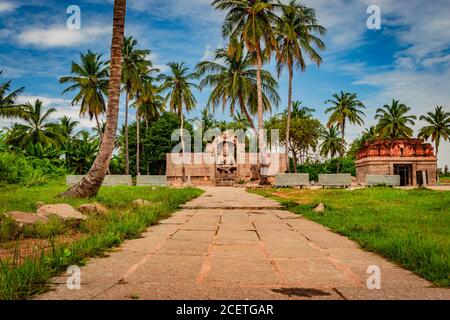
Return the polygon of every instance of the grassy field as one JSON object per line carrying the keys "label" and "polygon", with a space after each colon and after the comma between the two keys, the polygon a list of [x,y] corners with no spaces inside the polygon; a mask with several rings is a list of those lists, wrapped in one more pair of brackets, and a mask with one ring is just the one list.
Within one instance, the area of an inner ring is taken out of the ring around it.
{"label": "grassy field", "polygon": [[[70,265],[83,265],[86,258],[102,255],[107,250],[117,246],[125,240],[138,237],[147,227],[156,223],[178,209],[180,205],[200,195],[202,191],[192,188],[179,189],[159,188],[153,189],[146,187],[112,187],[102,188],[96,197],[88,200],[62,199],[57,196],[66,188],[59,184],[27,188],[15,186],[8,186],[0,187],[0,234],[1,240],[0,249],[16,244],[13,257],[0,260],[0,299],[24,299],[47,290],[47,282],[49,278],[63,271]],[[75,207],[84,203],[97,202],[107,206],[110,212],[105,216],[95,216],[79,224],[65,224],[57,221],[31,229],[19,229],[6,219],[3,213],[13,210],[32,212],[36,210],[36,201],[42,201],[48,204],[55,203],[68,203]],[[28,241],[34,241],[37,237],[43,246],[24,257],[20,257],[20,245]],[[132,206],[131,202],[136,199],[142,199],[154,202],[151,206],[136,208]],[[66,241],[68,237],[71,241]]]}
{"label": "grassy field", "polygon": [[[440,192],[420,189],[412,190],[405,190],[385,188],[371,188],[351,191],[330,189],[320,190],[272,189],[251,191],[280,201],[292,212],[299,214],[324,225],[337,232],[359,243],[362,247],[380,254],[440,286],[450,287],[450,192]],[[324,214],[318,214],[312,211],[320,202],[324,203],[326,210]]]}

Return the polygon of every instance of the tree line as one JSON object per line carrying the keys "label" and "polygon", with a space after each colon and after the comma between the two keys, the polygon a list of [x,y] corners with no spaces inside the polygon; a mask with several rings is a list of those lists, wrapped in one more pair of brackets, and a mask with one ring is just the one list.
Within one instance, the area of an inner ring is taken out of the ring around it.
{"label": "tree line", "polygon": [[[326,46],[322,39],[326,32],[325,28],[318,23],[315,10],[292,0],[286,4],[270,0],[213,0],[212,7],[227,12],[222,27],[222,33],[228,44],[225,48],[216,50],[214,60],[200,62],[192,71],[182,62],[172,62],[168,64],[168,72],[162,74],[150,61],[150,50],[139,49],[137,39],[124,36],[126,0],[115,0],[111,61],[105,61],[100,54],[90,51],[80,55],[80,62],[72,62],[71,75],[60,78],[60,82],[69,86],[62,92],[75,94],[71,104],[80,106],[80,115],[88,115],[96,121],[98,135],[99,151],[88,176],[66,194],[70,196],[83,196],[95,194],[109,168],[114,149],[119,146],[124,159],[124,173],[130,173],[129,108],[136,108],[135,166],[136,174],[140,174],[142,151],[140,126],[144,125],[147,132],[167,107],[178,116],[180,129],[186,126],[184,114],[198,106],[192,90],[208,88],[212,90],[206,106],[213,111],[219,107],[243,119],[258,137],[258,145],[261,156],[259,160],[263,161],[267,146],[263,141],[263,128],[281,128],[287,156],[292,153],[295,163],[307,159],[308,151],[320,148],[322,155],[341,156],[346,154],[345,130],[348,124],[364,125],[364,106],[355,93],[339,92],[327,101],[329,118],[325,128],[312,117],[309,110],[292,101],[294,70],[306,71],[307,65],[305,60],[309,59],[319,66],[322,62],[321,52]],[[410,108],[396,100],[377,110],[378,125],[367,130],[352,146],[351,150],[371,139],[385,137],[395,138],[412,136],[413,132],[410,126],[415,124],[416,117],[409,114]],[[421,130],[420,137],[431,138],[435,143],[437,152],[441,140],[448,140],[450,133],[450,114],[440,107],[420,118],[430,124]],[[36,111],[40,102],[21,107],[15,104],[16,97],[23,92],[23,88],[10,92],[10,82],[2,84],[0,116],[21,117],[27,122],[33,117],[24,113],[27,109]],[[274,57],[276,61],[276,70],[278,78],[286,68],[289,78],[287,107],[284,113],[264,120],[264,114],[280,104],[277,79],[263,67]],[[125,95],[125,121],[122,138],[116,138],[120,93]],[[52,136],[54,129],[44,125],[46,121],[40,121],[41,128],[34,133],[40,139],[53,142],[59,139]],[[23,126],[15,124],[17,137],[27,131]],[[101,113],[106,113],[106,121],[103,126],[99,120]],[[255,125],[254,116],[258,119]]]}

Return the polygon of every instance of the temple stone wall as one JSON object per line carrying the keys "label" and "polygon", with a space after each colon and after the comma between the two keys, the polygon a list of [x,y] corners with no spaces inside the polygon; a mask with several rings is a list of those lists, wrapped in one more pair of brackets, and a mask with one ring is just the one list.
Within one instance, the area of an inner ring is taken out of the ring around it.
{"label": "temple stone wall", "polygon": [[[193,185],[216,185],[216,167],[214,153],[185,153],[184,160],[185,175],[188,181]],[[166,156],[166,170],[167,180],[169,184],[174,185],[181,184],[183,175],[182,170],[183,166],[181,162],[181,155],[169,153]],[[241,159],[236,159],[237,165],[237,183],[241,180],[248,181],[252,178],[251,168],[253,164],[256,164],[257,153],[243,153]],[[272,181],[275,175],[286,171],[286,163],[284,153],[273,153],[268,155],[269,161],[268,171],[269,181]]]}

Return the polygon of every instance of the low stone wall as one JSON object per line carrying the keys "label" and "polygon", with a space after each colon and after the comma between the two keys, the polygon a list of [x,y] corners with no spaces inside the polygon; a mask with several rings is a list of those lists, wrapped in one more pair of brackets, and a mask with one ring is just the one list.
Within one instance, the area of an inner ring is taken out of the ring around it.
{"label": "low stone wall", "polygon": [[275,175],[275,179],[274,186],[277,187],[297,187],[308,186],[310,185],[309,178],[309,174],[301,173],[288,173],[284,174],[279,174]]}
{"label": "low stone wall", "polygon": [[164,175],[138,175],[136,179],[136,186],[167,186],[168,182],[167,181],[167,177]]}
{"label": "low stone wall", "polygon": [[347,187],[351,186],[352,182],[352,178],[351,174],[319,174],[319,185],[323,186],[323,187],[327,186],[340,187]]}
{"label": "low stone wall", "polygon": [[369,186],[383,185],[390,186],[400,186],[400,176],[398,175],[367,175],[366,178],[366,185]]}
{"label": "low stone wall", "polygon": [[[107,175],[104,180],[102,184],[102,186],[132,186],[133,184],[131,175]],[[66,183],[68,186],[72,186],[79,182],[85,176],[81,175],[70,175],[66,176]]]}

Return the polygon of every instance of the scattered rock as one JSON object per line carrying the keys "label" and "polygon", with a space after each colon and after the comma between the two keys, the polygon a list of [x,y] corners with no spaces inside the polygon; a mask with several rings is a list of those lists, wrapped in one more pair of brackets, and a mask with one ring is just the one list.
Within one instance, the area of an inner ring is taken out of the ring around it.
{"label": "scattered rock", "polygon": [[78,207],[77,210],[82,213],[88,215],[106,215],[108,211],[108,209],[102,205],[98,203],[90,203],[88,204],[84,204]]}
{"label": "scattered rock", "polygon": [[313,211],[317,213],[323,213],[325,211],[325,207],[323,203],[320,203]]}
{"label": "scattered rock", "polygon": [[11,218],[15,220],[19,227],[23,227],[25,225],[31,225],[39,222],[43,223],[47,223],[48,221],[47,217],[40,216],[34,213],[23,212],[17,211],[14,211],[6,213],[6,216]]}
{"label": "scattered rock", "polygon": [[45,203],[41,201],[37,201],[36,204],[36,206],[38,209],[45,205]]}
{"label": "scattered rock", "polygon": [[154,204],[153,202],[141,199],[137,199],[132,202],[133,206],[137,207],[150,206]]}
{"label": "scattered rock", "polygon": [[53,215],[54,215],[60,218],[65,221],[66,220],[72,219],[77,220],[86,220],[86,216],[81,213],[73,208],[73,207],[67,204],[55,204],[51,205],[45,205],[41,207],[37,210],[37,214],[42,217],[48,218]]}

